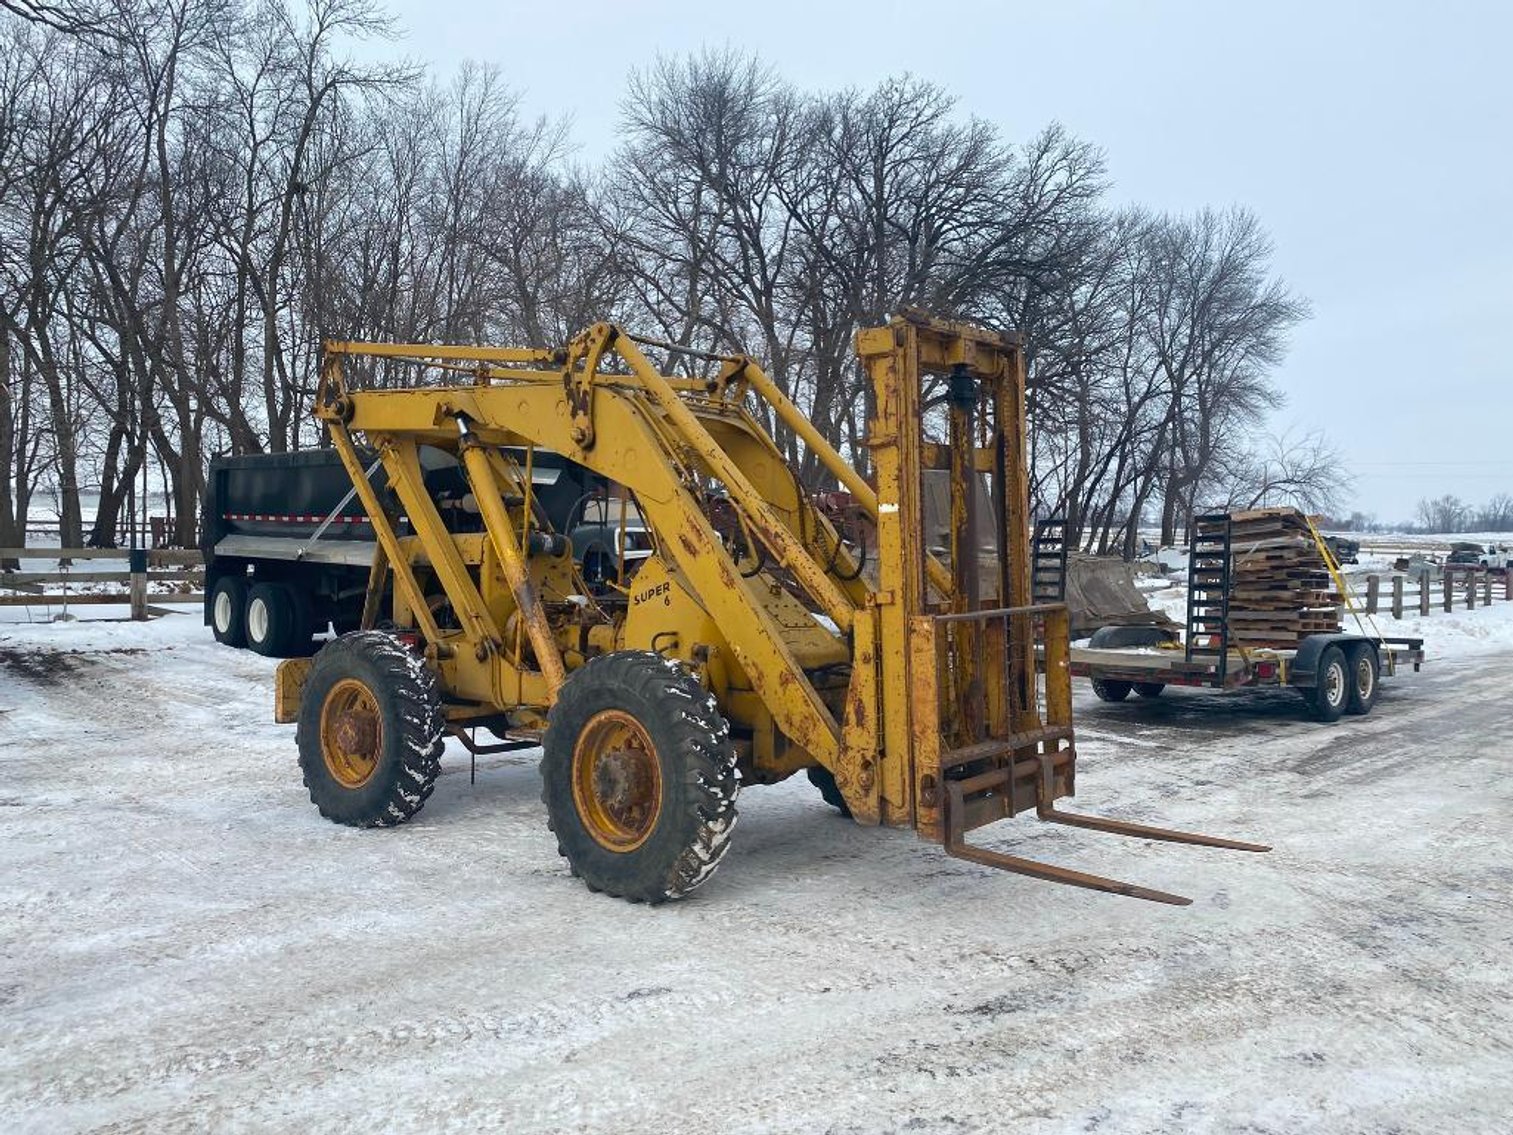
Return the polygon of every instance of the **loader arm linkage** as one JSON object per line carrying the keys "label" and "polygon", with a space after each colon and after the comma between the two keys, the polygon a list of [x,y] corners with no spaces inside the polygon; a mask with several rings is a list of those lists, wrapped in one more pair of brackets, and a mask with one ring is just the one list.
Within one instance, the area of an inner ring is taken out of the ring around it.
{"label": "loader arm linkage", "polygon": [[[598,323],[561,350],[328,343],[316,407],[379,539],[364,625],[373,625],[385,579],[392,580],[393,622],[417,636],[442,689],[449,728],[459,735],[485,720],[516,737],[538,736],[572,675],[596,656],[626,650],[654,650],[696,677],[729,725],[746,779],[772,782],[810,765],[826,769],[858,822],[912,828],[954,856],[1047,880],[1175,904],[1185,898],[967,845],[968,831],[1016,814],[1122,835],[1257,852],[1264,846],[1061,812],[1054,803],[1076,789],[1066,607],[1031,602],[1023,340],[910,311],[856,338],[873,411],[868,434],[871,480],[834,447],[751,357],[701,354]],[[561,545],[541,535],[529,462],[545,450],[621,487],[656,545],[629,586],[593,597]],[[854,500],[864,536],[844,541],[761,421],[777,421]],[[481,532],[454,532],[428,487],[423,454],[436,449],[452,456],[474,502]],[[387,473],[388,498],[370,482],[361,438]],[[731,510],[742,538],[736,545],[712,521],[714,505]],[[451,384],[392,384],[396,374],[449,375]],[[614,775],[636,782],[628,748],[615,757]],[[648,355],[680,360],[687,374],[662,373]],[[390,385],[357,389],[357,380],[375,375]]]}

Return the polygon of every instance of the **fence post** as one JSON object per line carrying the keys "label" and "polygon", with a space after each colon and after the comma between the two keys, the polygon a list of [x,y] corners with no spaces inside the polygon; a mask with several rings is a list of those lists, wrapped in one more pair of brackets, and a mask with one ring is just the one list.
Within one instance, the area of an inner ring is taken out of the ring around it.
{"label": "fence post", "polygon": [[1420,611],[1421,616],[1428,617],[1431,613],[1431,578],[1430,571],[1426,568],[1421,571],[1419,595]]}
{"label": "fence post", "polygon": [[1482,577],[1483,589],[1483,606],[1489,606],[1492,601],[1492,582],[1490,572],[1485,572]]}
{"label": "fence post", "polygon": [[132,621],[146,621],[148,617],[146,601],[147,567],[147,549],[131,549],[129,558],[130,578],[129,584],[131,617]]}
{"label": "fence post", "polygon": [[1367,585],[1366,608],[1368,614],[1375,615],[1378,609],[1380,579],[1378,575],[1372,574],[1367,576]]}
{"label": "fence post", "polygon": [[1403,576],[1399,574],[1392,578],[1392,614],[1394,619],[1399,620],[1403,619],[1404,589],[1405,581]]}
{"label": "fence post", "polygon": [[1476,581],[1474,575],[1470,573],[1466,573],[1465,579],[1466,583],[1467,601],[1466,605],[1468,610],[1474,610],[1476,606]]}
{"label": "fence post", "polygon": [[1443,608],[1446,613],[1452,612],[1453,608],[1454,589],[1452,573],[1447,571],[1442,575],[1443,597]]}

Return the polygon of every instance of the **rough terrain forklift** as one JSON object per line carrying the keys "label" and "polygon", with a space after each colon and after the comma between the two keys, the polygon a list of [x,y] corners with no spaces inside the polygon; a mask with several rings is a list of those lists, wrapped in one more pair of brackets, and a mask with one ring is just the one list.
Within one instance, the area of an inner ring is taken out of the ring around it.
{"label": "rough terrain forklift", "polygon": [[[395,825],[415,815],[431,791],[448,735],[476,753],[540,745],[545,808],[561,854],[590,888],[652,904],[681,896],[705,882],[724,856],[735,820],[738,784],[771,784],[806,769],[828,800],[863,824],[912,828],[953,855],[1043,879],[1182,905],[1182,897],[968,845],[968,831],[1027,810],[1043,820],[1139,837],[1262,852],[1262,846],[1060,811],[1055,801],[1074,792],[1076,771],[1065,606],[1030,602],[1023,346],[1018,338],[911,312],[856,337],[869,388],[869,484],[749,356],[703,354],[598,323],[559,350],[328,343],[315,405],[378,537],[361,630],[328,641],[313,658],[285,661],[277,672],[276,719],[297,724],[299,758],[312,799],[330,820],[361,826]],[[533,495],[533,456],[541,450],[565,456],[618,485],[656,549],[609,590],[585,586],[564,536],[548,530]],[[788,431],[857,503],[876,539],[859,547],[842,540],[763,423]],[[451,531],[425,487],[422,446],[455,458],[469,485],[473,531]],[[927,470],[946,470],[949,483],[949,546],[926,547],[921,484]],[[376,490],[359,456],[358,440],[381,459],[389,490]]]}

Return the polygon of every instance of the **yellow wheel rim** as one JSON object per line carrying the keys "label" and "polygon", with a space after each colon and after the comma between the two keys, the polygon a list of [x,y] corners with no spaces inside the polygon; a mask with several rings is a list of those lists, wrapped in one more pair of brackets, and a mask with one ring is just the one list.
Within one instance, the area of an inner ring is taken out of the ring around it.
{"label": "yellow wheel rim", "polygon": [[642,725],[632,715],[620,710],[604,710],[592,717],[582,730],[575,745],[572,762],[572,792],[577,813],[591,837],[605,849],[619,853],[632,852],[646,842],[655,829],[662,805],[662,776],[654,745]]}
{"label": "yellow wheel rim", "polygon": [[322,753],[328,772],[343,787],[356,790],[366,784],[376,772],[383,745],[383,722],[377,699],[367,685],[355,678],[346,678],[336,683],[328,693],[321,710],[320,735]]}

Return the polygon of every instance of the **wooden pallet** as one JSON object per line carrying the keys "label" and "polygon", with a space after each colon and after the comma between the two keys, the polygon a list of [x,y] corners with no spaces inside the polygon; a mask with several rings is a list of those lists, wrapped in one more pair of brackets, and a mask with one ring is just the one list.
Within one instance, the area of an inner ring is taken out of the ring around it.
{"label": "wooden pallet", "polygon": [[1340,629],[1338,600],[1328,568],[1314,541],[1305,517],[1294,508],[1246,510],[1230,514],[1231,586],[1229,601],[1230,643],[1241,648],[1293,648],[1310,634],[1335,632]]}

